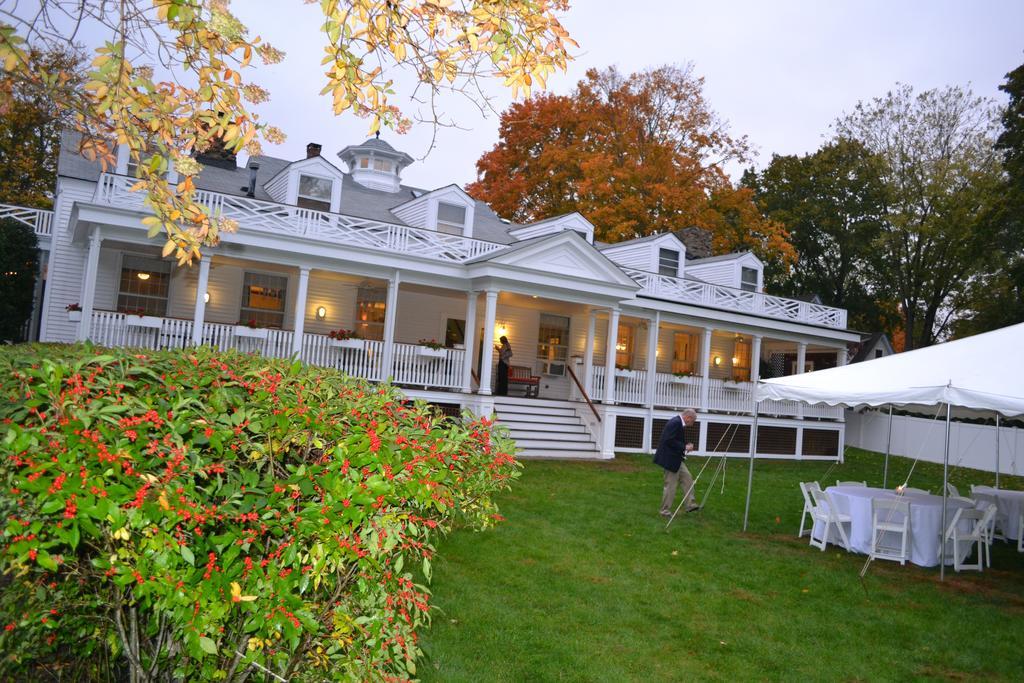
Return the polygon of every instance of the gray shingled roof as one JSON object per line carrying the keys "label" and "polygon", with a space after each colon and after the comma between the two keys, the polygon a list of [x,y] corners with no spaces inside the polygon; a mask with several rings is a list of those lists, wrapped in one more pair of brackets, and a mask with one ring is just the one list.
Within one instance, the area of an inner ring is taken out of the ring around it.
{"label": "gray shingled roof", "polygon": [[[403,185],[397,193],[368,188],[355,182],[349,173],[343,173],[341,213],[367,219],[406,225],[390,210],[430,191]],[[249,170],[246,166],[229,169],[204,165],[196,180],[196,188],[237,196],[245,196],[249,181]],[[101,172],[100,164],[86,159],[77,153],[79,134],[67,131],[63,134],[58,163],[58,175],[97,182]],[[473,236],[477,239],[505,244],[514,242],[508,231],[522,226],[504,222],[485,202],[475,201]],[[287,160],[261,155],[250,158],[250,163],[259,163],[256,179],[255,199],[274,201],[265,191],[263,185],[293,162]],[[372,138],[366,142],[382,146],[391,147],[385,141]]]}

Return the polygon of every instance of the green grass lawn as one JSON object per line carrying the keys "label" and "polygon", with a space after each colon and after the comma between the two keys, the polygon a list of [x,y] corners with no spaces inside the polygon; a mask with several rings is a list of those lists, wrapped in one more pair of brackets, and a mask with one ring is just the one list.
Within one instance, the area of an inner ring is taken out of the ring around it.
{"label": "green grass lawn", "polygon": [[[769,680],[1023,679],[1024,670],[1024,555],[997,541],[991,571],[955,574],[950,567],[942,584],[937,570],[876,561],[863,582],[858,576],[866,557],[830,547],[823,553],[795,537],[802,505],[798,480],[864,480],[881,486],[882,460],[878,455],[850,449],[845,463],[831,468],[829,463],[759,462],[755,472],[750,531],[741,533],[747,462],[729,461],[723,495],[716,485],[703,512],[680,516],[667,533],[658,512],[662,471],[645,456],[622,456],[610,463],[528,462],[520,482],[499,500],[507,522],[486,533],[458,532],[441,544],[432,587],[438,612],[422,643],[428,655],[419,672],[427,681],[678,681],[698,679]],[[940,490],[941,466],[920,463],[911,485]],[[951,479],[965,493],[970,483],[993,483],[994,475],[956,468]],[[902,481],[912,462],[894,457],[890,469],[890,486]],[[696,487],[702,498],[711,477],[713,462]],[[1003,487],[1024,489],[1024,481],[1004,477]],[[689,467],[695,476],[703,461],[691,457]]]}

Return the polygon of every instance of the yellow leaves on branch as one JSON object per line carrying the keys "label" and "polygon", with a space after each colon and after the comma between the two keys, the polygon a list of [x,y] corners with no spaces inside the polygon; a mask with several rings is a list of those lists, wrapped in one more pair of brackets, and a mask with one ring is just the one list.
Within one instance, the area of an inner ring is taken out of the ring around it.
{"label": "yellow leaves on branch", "polygon": [[[279,145],[285,136],[247,108],[268,101],[269,92],[246,78],[254,53],[266,64],[279,63],[284,53],[248,34],[248,28],[228,10],[229,0],[125,0],[119,8],[112,4],[109,12],[126,12],[146,19],[128,24],[128,35],[115,35],[96,51],[83,89],[57,103],[83,135],[82,154],[100,161],[105,171],[115,166],[117,145],[126,145],[138,170],[135,190],[148,193],[146,202],[156,214],[146,221],[152,236],[166,232],[163,253],[187,264],[201,256],[201,248],[217,244],[220,233],[238,227],[199,204],[191,178],[200,170],[192,156],[215,145],[231,152],[261,153],[260,140]],[[544,87],[551,72],[565,69],[574,43],[556,16],[569,8],[566,0],[319,0],[324,19],[326,85],[321,94],[330,94],[335,114],[351,112],[368,119],[371,134],[384,125],[404,133],[412,122],[393,101],[393,80],[387,74],[388,67],[411,68],[430,90],[459,89],[477,77],[494,76],[511,88],[515,96],[529,95],[534,86]],[[0,21],[0,62],[5,70],[41,82],[50,76],[33,74],[25,57],[26,39],[15,28]],[[172,74],[165,80],[155,80],[154,69],[142,61],[157,62],[158,56],[166,64],[170,58]],[[124,44],[152,46],[135,64],[125,53]],[[181,182],[173,183],[166,179],[172,163]]]}

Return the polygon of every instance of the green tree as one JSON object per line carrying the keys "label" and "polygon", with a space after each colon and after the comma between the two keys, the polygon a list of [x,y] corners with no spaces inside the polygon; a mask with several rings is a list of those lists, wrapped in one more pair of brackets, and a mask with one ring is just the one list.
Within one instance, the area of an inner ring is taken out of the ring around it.
{"label": "green tree", "polygon": [[[0,71],[0,110],[4,114],[0,118],[0,202],[40,208],[50,208],[56,180],[57,157],[61,128],[68,123],[57,106],[51,92],[31,79],[23,78],[12,72]],[[81,79],[76,76],[80,69],[80,58],[73,52],[62,50],[43,52],[32,50],[27,55],[34,72],[60,70],[72,76],[65,84],[68,89],[81,86]]]}
{"label": "green tree", "polygon": [[10,219],[0,219],[0,302],[0,342],[9,341],[22,341],[22,329],[32,314],[34,287],[38,263],[37,240],[33,229],[23,223]]}
{"label": "green tree", "polygon": [[784,226],[798,257],[790,267],[775,267],[766,270],[766,286],[786,296],[817,294],[826,304],[849,310],[851,327],[866,330],[889,329],[869,283],[870,261],[873,245],[883,232],[885,204],[885,161],[856,141],[838,139],[807,155],[774,155],[768,166],[759,173],[749,170],[744,174],[743,183],[754,190],[757,205],[766,216]]}
{"label": "green tree", "polygon": [[956,336],[965,336],[995,329],[1024,321],[1024,64],[1006,74],[1006,82],[999,88],[1009,95],[1009,102],[1002,115],[1003,129],[996,142],[996,149],[1002,154],[1002,164],[1005,175],[1004,182],[991,215],[991,219],[996,236],[987,255],[991,258],[988,273],[973,280],[961,300],[965,315],[955,322],[954,329]]}
{"label": "green tree", "polygon": [[883,232],[873,246],[873,282],[882,298],[898,301],[907,350],[930,345],[948,332],[950,323],[958,314],[958,299],[971,280],[984,272],[993,235],[987,214],[1001,183],[998,157],[993,145],[998,127],[998,111],[991,101],[973,96],[970,90],[955,86],[914,93],[912,86],[900,85],[884,96],[857,105],[853,112],[839,119],[834,127],[839,136],[854,139],[885,160],[886,200]]}

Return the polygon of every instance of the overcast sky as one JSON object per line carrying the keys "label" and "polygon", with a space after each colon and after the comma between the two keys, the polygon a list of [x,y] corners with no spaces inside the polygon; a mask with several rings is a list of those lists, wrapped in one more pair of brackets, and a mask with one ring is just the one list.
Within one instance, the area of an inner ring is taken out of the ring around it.
{"label": "overcast sky", "polygon": [[[563,22],[581,47],[567,74],[551,79],[551,91],[566,94],[588,68],[617,64],[624,73],[666,63],[694,62],[696,73],[706,78],[706,95],[713,108],[730,123],[732,134],[747,136],[760,154],[755,164],[763,167],[774,153],[804,153],[818,148],[835,118],[863,99],[881,96],[898,80],[921,90],[951,84],[970,85],[976,94],[1006,100],[997,89],[1007,72],[1024,62],[1024,1],[952,0],[816,2],[807,1],[699,2],[675,0],[576,0]],[[252,30],[289,54],[284,63],[263,70],[257,81],[270,90],[273,100],[259,109],[265,120],[281,127],[289,137],[285,145],[266,148],[266,153],[292,159],[302,158],[307,141],[320,142],[331,159],[343,146],[365,140],[368,122],[348,114],[340,118],[331,115],[328,98],[317,95],[323,84],[318,3],[310,6],[295,0],[235,0],[231,7]],[[454,97],[442,103],[464,129],[441,129],[436,148],[427,156],[433,131],[423,123],[404,136],[384,131],[383,138],[419,160],[403,173],[406,184],[428,188],[475,179],[475,161],[497,141],[497,115],[484,116]],[[500,112],[511,100],[496,83],[492,88]]]}

